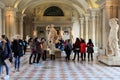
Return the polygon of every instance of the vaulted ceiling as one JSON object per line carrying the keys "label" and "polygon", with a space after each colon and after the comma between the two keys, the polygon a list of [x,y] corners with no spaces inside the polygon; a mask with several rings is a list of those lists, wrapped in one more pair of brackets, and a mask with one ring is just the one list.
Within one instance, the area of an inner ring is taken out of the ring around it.
{"label": "vaulted ceiling", "polygon": [[52,4],[56,3],[60,4],[58,3],[63,4],[69,6],[74,9],[76,9],[80,14],[81,12],[84,13],[90,8],[97,8],[98,6],[96,3],[97,0],[0,0],[0,7],[4,8],[4,7],[8,6],[6,7],[13,7],[22,12],[23,14],[26,10],[30,12],[31,12],[33,8],[34,9],[36,6],[47,3]]}

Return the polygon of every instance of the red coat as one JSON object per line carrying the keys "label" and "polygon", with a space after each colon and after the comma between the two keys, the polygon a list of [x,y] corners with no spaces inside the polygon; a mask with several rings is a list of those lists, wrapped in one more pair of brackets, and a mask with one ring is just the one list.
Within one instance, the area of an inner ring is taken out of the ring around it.
{"label": "red coat", "polygon": [[80,52],[82,53],[86,53],[86,49],[87,45],[85,43],[81,43],[80,46]]}

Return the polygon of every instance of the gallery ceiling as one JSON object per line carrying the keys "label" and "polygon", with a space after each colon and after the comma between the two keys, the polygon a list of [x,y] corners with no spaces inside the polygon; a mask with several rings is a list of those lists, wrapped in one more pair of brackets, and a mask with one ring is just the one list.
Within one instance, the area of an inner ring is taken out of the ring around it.
{"label": "gallery ceiling", "polygon": [[72,7],[70,8],[74,8],[78,11],[82,12],[82,13],[86,12],[89,8],[98,8],[99,7],[96,3],[97,0],[0,0],[0,7],[4,8],[5,6],[9,7],[13,7],[22,12],[23,13],[26,11],[30,11],[31,13],[32,9],[33,9],[37,6],[45,4],[49,4],[47,3],[51,4],[55,4],[56,3],[62,5],[62,4]]}

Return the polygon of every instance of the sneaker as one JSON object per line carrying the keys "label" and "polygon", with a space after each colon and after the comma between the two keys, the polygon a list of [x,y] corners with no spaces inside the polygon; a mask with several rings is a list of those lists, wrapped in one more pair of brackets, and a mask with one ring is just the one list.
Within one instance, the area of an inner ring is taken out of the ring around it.
{"label": "sneaker", "polygon": [[9,80],[9,75],[5,75],[7,76],[4,76],[4,80]]}
{"label": "sneaker", "polygon": [[2,79],[4,79],[4,74],[1,74],[0,77]]}

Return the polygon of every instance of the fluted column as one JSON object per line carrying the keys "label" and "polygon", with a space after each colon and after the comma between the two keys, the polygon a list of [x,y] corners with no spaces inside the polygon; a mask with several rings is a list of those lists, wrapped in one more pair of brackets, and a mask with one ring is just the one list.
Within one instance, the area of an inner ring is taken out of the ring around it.
{"label": "fluted column", "polygon": [[92,10],[91,11],[92,23],[92,38],[94,45],[96,44],[95,40],[96,34],[95,35],[96,26],[95,28],[96,24],[95,26],[96,22],[96,17],[95,19],[96,15],[96,11],[94,9]]}
{"label": "fluted column", "polygon": [[3,19],[4,17],[4,24],[3,22],[4,26],[4,33],[9,37],[7,38],[12,39],[12,35],[13,37],[16,33],[16,21],[15,23],[16,14],[15,9],[11,7],[6,7],[4,10],[4,14]]}
{"label": "fluted column", "polygon": [[89,35],[88,31],[89,27],[89,17],[90,15],[89,14],[85,14],[85,22],[86,32],[85,36],[86,42],[88,41],[88,37]]}
{"label": "fluted column", "polygon": [[2,12],[0,7],[0,36],[2,33]]}
{"label": "fluted column", "polygon": [[80,33],[80,37],[83,38],[84,38],[84,28],[83,30],[84,26],[84,18],[80,18],[80,29],[81,29]]}

